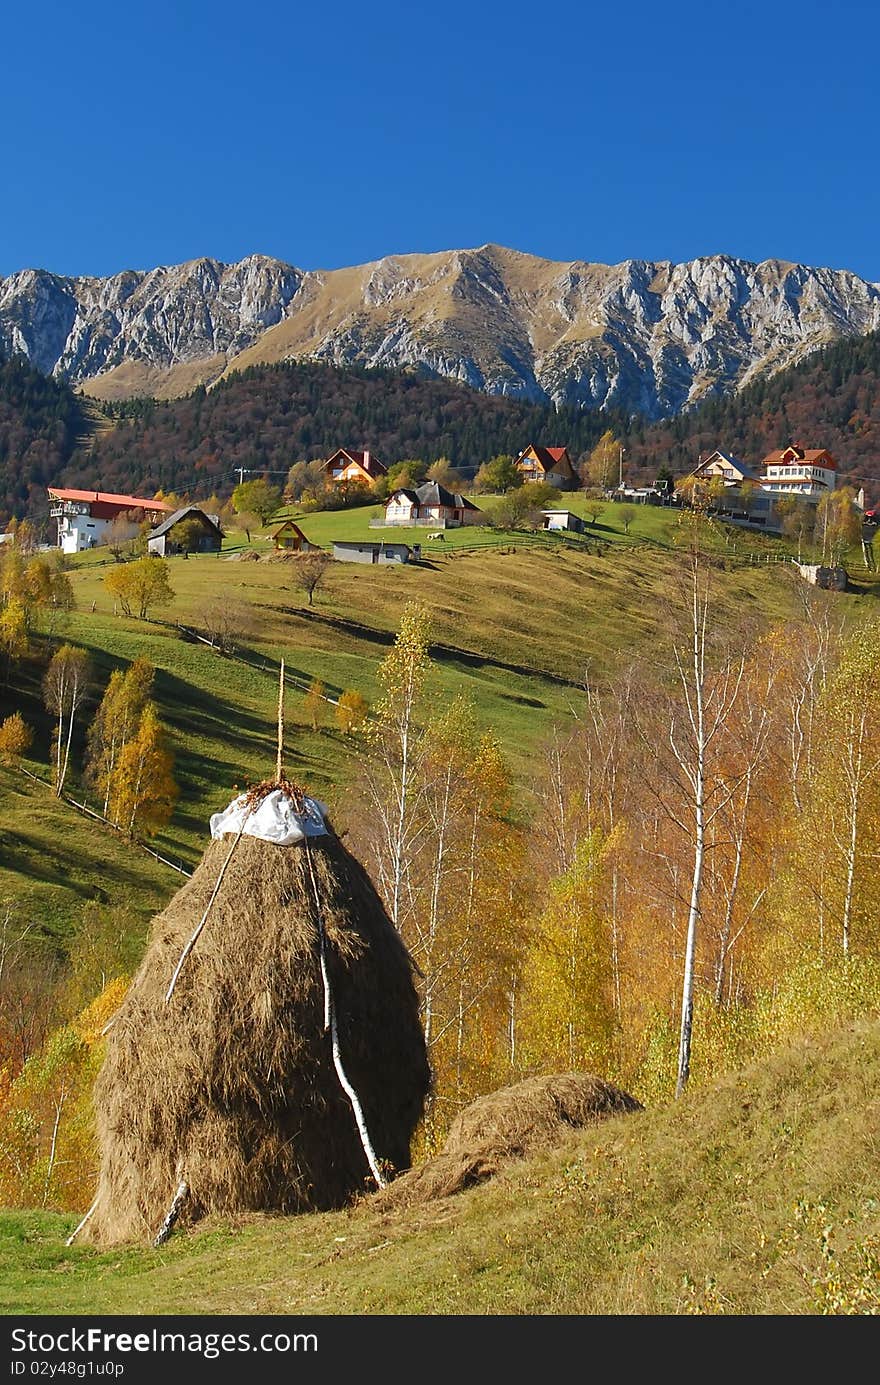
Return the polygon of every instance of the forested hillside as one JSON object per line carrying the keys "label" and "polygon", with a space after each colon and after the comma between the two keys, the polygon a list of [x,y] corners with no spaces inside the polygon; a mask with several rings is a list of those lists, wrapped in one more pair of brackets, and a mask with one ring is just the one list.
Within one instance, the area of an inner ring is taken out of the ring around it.
{"label": "forested hillside", "polygon": [[839,342],[777,375],[757,381],[737,395],[712,402],[688,414],[647,427],[636,424],[631,431],[631,458],[651,472],[664,463],[678,475],[696,465],[700,454],[719,448],[756,463],[771,449],[798,440],[811,447],[827,447],[837,459],[844,475],[863,485],[875,499],[880,488],[880,334],[875,334]]}
{"label": "forested hillside", "polygon": [[0,521],[45,503],[43,488],[67,465],[81,437],[88,427],[87,406],[64,384],[43,375],[20,358],[7,361],[0,360]]}
{"label": "forested hillside", "polygon": [[109,406],[118,427],[101,435],[89,452],[80,454],[66,474],[68,482],[90,484],[99,476],[103,488],[150,493],[159,488],[225,494],[236,484],[235,467],[285,473],[294,462],[324,457],[340,446],[367,448],[388,464],[412,456],[430,462],[446,455],[456,466],[474,468],[498,453],[515,453],[533,440],[549,444],[566,443],[575,454],[588,450],[608,424],[608,416],[534,405],[510,399],[491,398],[456,382],[423,379],[414,374],[287,363],[272,367],[256,367],[224,381],[207,393],[202,387],[184,399],[162,403],[140,400]]}
{"label": "forested hillside", "polygon": [[0,524],[12,513],[45,513],[44,487],[53,481],[149,495],[159,489],[226,496],[236,483],[236,468],[284,474],[295,461],[323,457],[338,446],[367,447],[388,464],[413,456],[429,462],[445,456],[467,472],[498,453],[515,453],[529,441],[567,445],[575,461],[590,450],[607,428],[625,445],[628,477],[649,480],[663,464],[678,475],[692,468],[700,455],[719,447],[757,463],[769,449],[795,440],[832,450],[844,475],[865,486],[874,500],[880,483],[880,333],[832,345],[801,364],[748,387],[742,393],[654,425],[619,414],[562,409],[485,395],[455,382],[425,379],[410,373],[338,368],[316,363],[258,366],[184,398],[165,402],[143,399],[102,406],[105,419],[63,384],[42,375],[20,360],[0,364]]}

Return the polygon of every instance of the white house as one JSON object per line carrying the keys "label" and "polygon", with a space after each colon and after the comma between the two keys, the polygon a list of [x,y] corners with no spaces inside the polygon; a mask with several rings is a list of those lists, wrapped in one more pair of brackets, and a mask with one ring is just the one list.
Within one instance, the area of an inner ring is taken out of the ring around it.
{"label": "white house", "polygon": [[427,482],[415,488],[400,488],[392,493],[386,505],[384,523],[388,526],[427,526],[435,528],[448,528],[483,522],[484,517],[480,509],[463,495],[454,494],[436,482]]}
{"label": "white house", "polygon": [[836,488],[837,476],[837,462],[826,449],[806,449],[798,445],[792,445],[772,452],[764,458],[764,472],[760,484],[764,490],[774,493],[793,495],[817,501]]}
{"label": "white house", "polygon": [[161,502],[132,496],[75,489],[49,487],[50,516],[58,521],[58,546],[66,553],[75,553],[95,547],[103,542],[109,525],[122,516],[130,515],[133,523],[140,522],[143,518],[169,514],[169,507]]}

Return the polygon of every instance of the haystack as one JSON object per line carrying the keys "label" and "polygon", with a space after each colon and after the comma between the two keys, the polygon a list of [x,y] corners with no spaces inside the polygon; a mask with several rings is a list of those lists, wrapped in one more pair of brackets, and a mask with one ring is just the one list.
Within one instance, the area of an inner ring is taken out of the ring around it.
{"label": "haystack", "polygon": [[404,1175],[380,1195],[380,1204],[388,1209],[418,1204],[453,1195],[494,1176],[509,1162],[559,1145],[576,1129],[595,1124],[609,1117],[642,1110],[640,1103],[626,1092],[594,1076],[575,1072],[532,1078],[483,1096],[464,1109],[455,1120],[441,1154],[419,1168]]}
{"label": "haystack", "polygon": [[[351,1101],[338,1080],[327,1021],[316,894],[323,921],[327,978],[333,999],[336,1038],[349,1082],[357,1094],[373,1148],[384,1171],[408,1168],[410,1138],[422,1114],[430,1078],[410,960],[366,872],[331,831],[299,845],[283,847],[242,834],[231,856],[229,836],[211,842],[192,878],[153,921],[145,958],[109,1033],[107,1054],[95,1088],[101,1166],[95,1203],[85,1234],[99,1244],[154,1238],[172,1204],[184,1224],[214,1213],[271,1210],[286,1213],[338,1208],[375,1185]],[[172,978],[222,875],[207,921],[168,992]]]}

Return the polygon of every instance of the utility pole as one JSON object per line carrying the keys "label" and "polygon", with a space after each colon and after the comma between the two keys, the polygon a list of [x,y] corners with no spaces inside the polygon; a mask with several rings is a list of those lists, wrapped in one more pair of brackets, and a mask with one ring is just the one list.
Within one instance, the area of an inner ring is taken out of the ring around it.
{"label": "utility pole", "polygon": [[245,474],[250,474],[249,470],[242,467],[239,467],[234,469],[237,473],[239,478],[239,485],[241,485]]}
{"label": "utility pole", "polygon": [[619,484],[618,489],[623,490],[623,456],[626,449],[620,445],[619,450]]}

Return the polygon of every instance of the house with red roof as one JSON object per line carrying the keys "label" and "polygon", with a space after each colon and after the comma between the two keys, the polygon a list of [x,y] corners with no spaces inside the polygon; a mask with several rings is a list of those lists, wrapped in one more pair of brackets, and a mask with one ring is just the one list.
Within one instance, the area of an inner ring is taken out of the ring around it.
{"label": "house with red roof", "polygon": [[796,444],[770,452],[763,460],[764,472],[760,484],[765,491],[797,496],[817,501],[824,495],[835,489],[837,480],[837,462],[826,449],[808,449]]}
{"label": "house with red roof", "polygon": [[368,451],[359,451],[340,448],[329,457],[324,464],[325,475],[328,483],[342,486],[356,484],[368,486],[387,473],[387,467]]}
{"label": "house with red roof", "polygon": [[104,539],[105,533],[111,523],[122,516],[130,516],[133,523],[140,523],[144,517],[158,518],[171,512],[171,507],[160,501],[127,495],[77,489],[49,487],[50,516],[56,520],[58,527],[58,546],[66,553],[76,553],[98,546]]}
{"label": "house with red roof", "polygon": [[572,464],[566,447],[545,447],[531,444],[515,458],[515,464],[525,482],[544,482],[563,490],[574,489],[579,485],[579,479]]}

